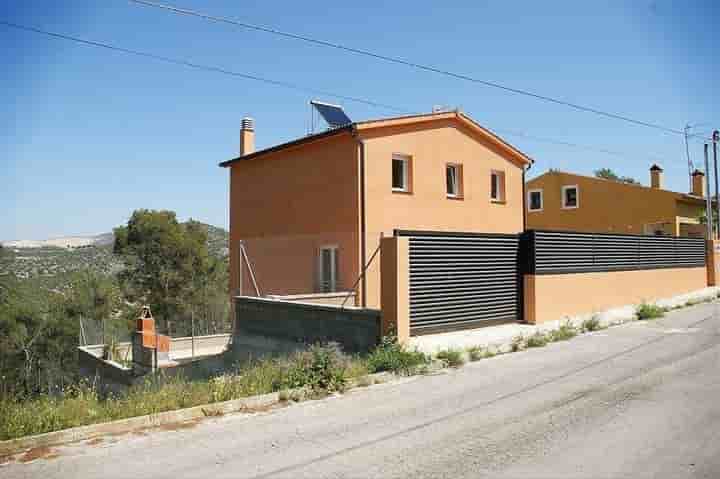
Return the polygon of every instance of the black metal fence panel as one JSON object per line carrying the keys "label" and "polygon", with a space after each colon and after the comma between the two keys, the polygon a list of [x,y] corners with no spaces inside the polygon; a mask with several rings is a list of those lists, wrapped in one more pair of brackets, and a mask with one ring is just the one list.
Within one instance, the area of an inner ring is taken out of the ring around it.
{"label": "black metal fence panel", "polygon": [[410,332],[414,335],[457,329],[471,328],[497,322],[514,321],[519,320],[520,284],[518,270],[519,235],[401,232],[405,236],[409,236],[409,286]]}
{"label": "black metal fence panel", "polygon": [[523,240],[523,248],[528,250],[524,269],[530,274],[553,274],[634,270],[666,268],[705,267],[706,261],[705,251],[706,245],[704,238],[694,238],[608,234],[607,234],[531,230],[525,233]]}

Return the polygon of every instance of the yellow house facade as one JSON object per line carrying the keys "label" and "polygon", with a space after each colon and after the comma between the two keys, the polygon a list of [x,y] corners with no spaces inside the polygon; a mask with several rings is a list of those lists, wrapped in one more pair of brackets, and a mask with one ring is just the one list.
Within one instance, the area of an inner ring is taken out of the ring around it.
{"label": "yellow house facade", "polygon": [[689,194],[675,192],[663,189],[663,170],[654,164],[650,170],[650,186],[646,186],[552,170],[526,182],[526,221],[528,229],[538,229],[600,233],[633,234],[705,237],[705,226],[699,222],[705,210],[705,179],[703,173],[697,170],[693,173],[692,190]]}

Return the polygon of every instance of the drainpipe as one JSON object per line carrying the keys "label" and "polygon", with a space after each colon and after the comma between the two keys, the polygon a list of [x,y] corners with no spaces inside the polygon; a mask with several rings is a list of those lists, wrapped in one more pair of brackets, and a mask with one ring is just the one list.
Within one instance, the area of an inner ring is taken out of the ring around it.
{"label": "drainpipe", "polygon": [[366,264],[366,231],[365,190],[365,141],[360,138],[354,125],[353,124],[352,133],[353,137],[357,140],[359,147],[359,159],[358,163],[360,186],[360,203],[359,207],[360,221],[360,238],[361,260],[360,264],[361,270],[361,301],[360,303],[363,308],[367,308],[367,287],[366,276],[362,270]]}
{"label": "drainpipe", "polygon": [[522,225],[523,229],[523,232],[525,232],[527,228],[526,222],[527,216],[527,206],[526,183],[526,172],[529,171],[534,163],[535,162],[531,160],[527,167],[528,168],[523,167],[522,174],[522,192],[523,200],[522,198],[523,221]]}

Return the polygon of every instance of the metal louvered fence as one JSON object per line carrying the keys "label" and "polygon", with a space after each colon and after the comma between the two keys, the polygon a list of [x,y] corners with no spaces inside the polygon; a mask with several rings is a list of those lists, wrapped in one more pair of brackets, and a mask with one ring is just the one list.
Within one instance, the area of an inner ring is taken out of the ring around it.
{"label": "metal louvered fence", "polygon": [[539,275],[672,268],[705,267],[705,239],[672,237],[602,234],[531,230],[521,234],[496,234],[410,231],[396,230],[395,235],[408,237],[409,259],[409,306],[410,334],[414,335],[461,329],[475,328],[500,322],[521,321],[523,308],[522,275],[527,274]]}
{"label": "metal louvered fence", "polygon": [[478,327],[492,322],[519,321],[520,302],[520,278],[518,272],[519,235],[455,233],[439,233],[398,231],[399,236],[409,236],[409,306],[411,334],[425,334],[437,331]]}
{"label": "metal louvered fence", "polygon": [[706,265],[705,239],[695,238],[585,233],[549,231],[527,231],[524,238],[524,247],[527,251],[527,266],[522,268],[529,274],[554,274],[670,268],[702,267]]}

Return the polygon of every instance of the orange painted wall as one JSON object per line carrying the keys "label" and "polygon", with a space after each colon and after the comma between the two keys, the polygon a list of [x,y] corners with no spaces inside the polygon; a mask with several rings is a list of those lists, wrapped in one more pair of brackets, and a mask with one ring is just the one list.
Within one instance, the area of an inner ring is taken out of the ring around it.
{"label": "orange painted wall", "polygon": [[[339,290],[350,288],[358,275],[359,237],[357,143],[349,133],[321,139],[312,143],[267,154],[259,158],[235,162],[230,169],[230,287],[234,295],[238,287],[239,241],[244,239],[249,259],[253,266],[261,294],[298,294],[315,292],[317,288],[318,252],[322,245],[338,245]],[[247,269],[243,267],[243,294],[255,295]]]}
{"label": "orange painted wall", "polygon": [[[522,177],[522,167],[505,159],[495,147],[450,119],[423,127],[392,127],[369,131],[373,134],[361,133],[366,145],[366,204],[367,226],[366,257],[369,259],[380,243],[381,236],[392,236],[394,229],[514,233],[523,231]],[[412,193],[396,193],[392,191],[392,157],[395,152],[412,157]],[[446,163],[462,163],[463,199],[446,198]],[[369,307],[380,307],[380,259],[376,258],[367,273],[367,299]],[[499,170],[505,172],[506,200],[503,204],[490,201],[490,170]]]}
{"label": "orange painted wall", "polygon": [[[632,185],[562,172],[552,171],[528,181],[526,190],[543,189],[543,210],[536,212],[527,211],[527,229],[539,229],[628,234],[644,234],[644,225],[648,223],[669,222],[669,234],[676,234],[676,216],[685,216],[695,218],[701,214],[702,206],[698,204],[678,202],[679,193],[636,185]],[[563,209],[561,201],[561,188],[565,185],[579,185],[579,207],[575,209]]]}
{"label": "orange painted wall", "polygon": [[660,269],[634,271],[602,272],[550,275],[528,275],[524,276],[525,321],[536,324],[548,321],[560,320],[565,317],[598,312],[617,307],[670,297],[702,289],[707,286],[707,269],[703,267],[694,268]]}
{"label": "orange painted wall", "polygon": [[381,277],[382,317],[382,334],[395,334],[399,342],[405,342],[410,338],[409,315],[409,242],[407,237],[386,237],[381,240]]}

